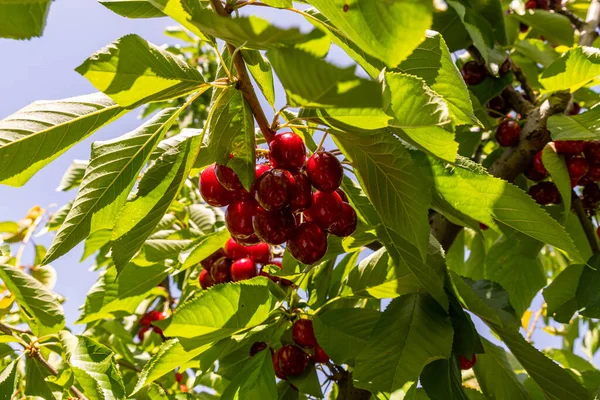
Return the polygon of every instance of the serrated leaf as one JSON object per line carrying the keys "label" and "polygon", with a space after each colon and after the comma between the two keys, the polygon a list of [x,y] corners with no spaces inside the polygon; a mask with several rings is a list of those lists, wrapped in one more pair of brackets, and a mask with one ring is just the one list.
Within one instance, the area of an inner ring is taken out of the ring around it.
{"label": "serrated leaf", "polygon": [[41,36],[44,30],[49,9],[51,4],[51,0],[16,0],[18,1],[3,2],[0,6],[0,14],[2,18],[0,25],[0,37],[14,39],[28,39]]}
{"label": "serrated leaf", "polygon": [[298,114],[298,118],[312,123],[321,123],[341,130],[345,130],[347,126],[363,129],[373,129],[382,128],[388,126],[392,118],[388,115],[380,108],[302,108]]}
{"label": "serrated leaf", "polygon": [[406,389],[416,381],[425,365],[434,360],[450,357],[452,342],[452,327],[449,318],[433,298],[425,294],[410,294],[393,300],[388,306],[375,326],[366,347],[358,356],[353,375],[357,382],[355,386],[377,391],[392,392],[399,389]]}
{"label": "serrated leaf", "polygon": [[581,310],[580,315],[591,318],[600,318],[600,293],[596,290],[600,282],[600,254],[595,253],[592,257],[586,264],[586,265],[582,272],[577,289],[576,296],[578,306]]}
{"label": "serrated leaf", "polygon": [[223,221],[223,214],[221,210],[202,204],[193,204],[188,207],[188,211],[190,219],[196,226],[200,230],[208,233],[214,231],[217,221]]}
{"label": "serrated leaf", "polygon": [[40,361],[35,358],[28,358],[26,362],[25,375],[25,383],[24,394],[28,396],[36,396],[40,399],[49,400],[61,400],[63,397],[63,388],[55,383],[50,382],[45,378],[53,377],[50,371]]}
{"label": "serrated leaf", "polygon": [[73,201],[70,201],[64,205],[59,209],[51,215],[45,228],[49,231],[53,231],[58,230],[65,220],[69,212],[72,207]]}
{"label": "serrated leaf", "polygon": [[190,66],[180,58],[148,42],[136,35],[131,34],[123,37],[103,48],[89,58],[75,70],[85,77],[99,90],[103,92],[120,105],[125,107],[137,105],[152,101],[156,101],[177,98],[198,90],[205,85],[202,75],[197,69]]}
{"label": "serrated leaf", "polygon": [[571,265],[564,270],[554,278],[550,285],[545,288],[543,292],[544,298],[547,304],[547,313],[554,318],[557,322],[568,323],[578,308],[576,296],[580,278],[585,267],[584,265]]}
{"label": "serrated leaf", "polygon": [[[22,186],[37,172],[66,151],[78,142],[84,139],[103,126],[128,112],[117,105],[108,97],[99,93],[54,101],[38,101],[33,103],[10,116],[0,121],[0,183],[12,186]],[[49,147],[47,143],[55,143]]]}
{"label": "serrated leaf", "polygon": [[55,269],[50,265],[43,266],[36,266],[31,269],[31,275],[41,283],[49,290],[53,290],[56,284],[57,280],[57,273]]}
{"label": "serrated leaf", "polygon": [[57,191],[68,191],[78,187],[83,177],[89,162],[86,160],[74,160],[65,172],[57,189]]}
{"label": "serrated leaf", "polygon": [[563,90],[568,90],[574,92],[588,84],[588,83],[597,79],[600,74],[600,49],[589,47],[575,47],[562,55],[562,57],[553,62],[549,67],[545,69],[540,79],[542,87],[542,93],[548,93]]}
{"label": "serrated leaf", "polygon": [[172,259],[177,260],[180,252],[192,245],[193,241],[189,240],[163,239],[149,239],[144,242],[142,249],[147,260],[153,262],[162,261],[168,259]]}
{"label": "serrated leaf", "polygon": [[440,33],[446,42],[451,52],[467,48],[472,43],[470,36],[457,12],[451,7],[447,7],[446,11],[436,10],[433,15],[433,23],[431,29]]}
{"label": "serrated leaf", "polygon": [[580,372],[589,371],[596,371],[596,367],[581,357],[568,350],[564,349],[547,349],[543,351],[547,356],[558,362],[566,368],[571,368],[575,369]]}
{"label": "serrated leaf", "polygon": [[114,225],[120,209],[125,202],[130,191],[136,181],[138,173],[146,162],[155,147],[176,119],[181,109],[165,109],[165,110],[137,129],[116,139],[102,142],[95,142],[92,146],[92,152],[89,166],[83,179],[80,190],[64,222],[58,232],[43,263],[48,263],[66,253],[89,234],[102,229],[111,229]]}
{"label": "serrated leaf", "polygon": [[274,399],[278,396],[275,383],[275,376],[270,351],[262,351],[250,358],[245,362],[238,375],[227,387],[220,398],[224,400],[243,399],[253,400]]}
{"label": "serrated leaf", "polygon": [[38,336],[42,336],[46,334],[56,333],[65,326],[64,312],[62,307],[54,294],[35,278],[16,267],[8,265],[0,264],[0,278],[9,291],[14,295],[19,306],[31,320],[30,326],[33,332]]}
{"label": "serrated leaf", "polygon": [[98,2],[112,11],[121,16],[134,19],[141,18],[156,18],[163,17],[166,15],[146,0],[102,0]]}
{"label": "serrated leaf", "polygon": [[516,51],[527,57],[536,63],[546,67],[550,66],[555,60],[559,58],[559,55],[551,44],[545,42],[539,39],[530,39],[520,40],[516,42],[514,46]]}
{"label": "serrated leaf", "polygon": [[528,35],[535,37],[543,36],[544,39],[555,45],[573,46],[574,42],[574,31],[569,20],[565,15],[540,9],[529,10],[523,15],[515,13],[510,16],[532,28],[532,32]]}
{"label": "serrated leaf", "polygon": [[443,359],[437,360],[425,366],[420,377],[420,382],[430,399],[435,400],[444,400],[448,399],[457,400],[467,400],[469,399],[462,385],[462,379],[460,369],[455,358]]}
{"label": "serrated leaf", "polygon": [[181,254],[179,258],[181,263],[183,264],[182,269],[187,269],[199,263],[207,257],[224,246],[226,242],[230,237],[230,232],[226,229],[222,229],[201,238],[191,249],[190,252]]}
{"label": "serrated leaf", "polygon": [[585,140],[587,141],[600,139],[600,107],[598,106],[581,114],[574,116],[570,116],[563,114],[557,114],[550,117],[547,122],[547,127],[550,132],[554,140]]}
{"label": "serrated leaf", "polygon": [[[268,103],[274,108],[275,106],[275,93],[273,73],[272,67],[268,59],[266,59],[258,50],[243,50],[242,53],[244,60],[248,69]],[[290,6],[291,8],[291,0],[289,0]]]}
{"label": "serrated leaf", "polygon": [[487,65],[490,65],[490,49],[493,49],[494,45],[494,34],[491,26],[482,15],[474,10],[470,1],[462,0],[449,0],[448,5],[454,9],[463,23],[465,28],[472,40],[474,45],[481,54]]}
{"label": "serrated leaf", "polygon": [[561,157],[556,151],[554,144],[549,144],[544,147],[542,155],[542,159],[544,167],[548,172],[553,181],[556,185],[560,193],[565,212],[565,220],[570,215],[572,197],[571,182],[569,174],[564,157]]}
{"label": "serrated leaf", "polygon": [[4,368],[4,369],[0,374],[0,400],[11,400],[16,389],[17,365],[18,360],[14,360]]}

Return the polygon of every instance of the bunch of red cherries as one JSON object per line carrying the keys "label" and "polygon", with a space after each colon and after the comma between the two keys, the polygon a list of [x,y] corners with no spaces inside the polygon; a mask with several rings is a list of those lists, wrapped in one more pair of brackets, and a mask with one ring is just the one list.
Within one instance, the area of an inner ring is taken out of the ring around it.
{"label": "bunch of red cherries", "polygon": [[152,322],[157,321],[164,320],[167,316],[165,313],[157,310],[153,310],[148,312],[141,318],[139,322],[140,328],[137,334],[138,339],[142,342],[147,331],[153,330],[156,333],[162,336],[163,334],[162,329],[156,326],[152,326]]}
{"label": "bunch of red cherries", "polygon": [[226,226],[235,242],[243,246],[251,246],[263,242],[272,245],[281,245],[285,243],[292,256],[304,264],[315,264],[326,254],[328,233],[343,237],[351,235],[357,227],[357,215],[344,194],[339,188],[343,178],[343,169],[339,160],[332,153],[317,150],[307,161],[305,144],[301,137],[292,132],[276,134],[269,144],[269,163],[256,165],[254,184],[249,192],[244,188],[235,172],[227,166],[214,164],[202,171],[200,178],[200,191],[203,198],[209,205],[226,208]]}

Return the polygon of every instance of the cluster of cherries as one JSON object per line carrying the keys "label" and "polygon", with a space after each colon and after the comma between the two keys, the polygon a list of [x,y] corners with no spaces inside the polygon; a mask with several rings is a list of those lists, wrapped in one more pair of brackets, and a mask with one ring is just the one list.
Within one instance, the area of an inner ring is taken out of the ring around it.
{"label": "cluster of cherries", "polygon": [[[329,357],[319,345],[315,336],[312,321],[308,319],[299,319],[293,324],[292,331],[292,337],[295,344],[289,345],[285,345],[275,351],[271,350],[272,354],[272,359],[275,375],[280,379],[285,380],[289,376],[297,376],[302,374],[307,368],[311,361],[317,363],[328,363]],[[268,347],[267,343],[261,342],[255,342],[251,348],[250,355],[252,356]]]}
{"label": "cluster of cherries", "polygon": [[209,205],[226,208],[226,225],[234,241],[243,246],[251,246],[263,242],[272,245],[281,245],[285,243],[292,256],[304,264],[314,264],[326,254],[328,232],[343,238],[350,235],[356,230],[357,218],[355,210],[348,204],[346,196],[339,188],[343,178],[343,169],[339,160],[332,153],[317,150],[307,161],[305,145],[301,137],[291,132],[276,134],[269,144],[269,164],[256,164],[254,184],[249,192],[244,188],[235,172],[227,166],[214,164],[206,168],[200,175],[200,191],[203,198]]}
{"label": "cluster of cherries", "polygon": [[148,312],[141,318],[139,322],[140,328],[137,334],[138,340],[143,341],[145,335],[148,331],[152,330],[163,337],[163,333],[161,328],[152,325],[152,322],[157,321],[164,320],[167,316],[165,313],[157,310],[153,310]]}
{"label": "cluster of cherries", "polygon": [[[554,141],[556,152],[565,156],[572,187],[579,186],[583,186],[583,196],[582,201],[585,209],[589,211],[593,210],[597,202],[600,201],[600,190],[597,183],[600,182],[600,141]],[[551,182],[540,182],[530,188],[529,193],[538,203],[544,205],[553,204],[557,204],[561,202],[560,194],[555,184]],[[548,173],[543,163],[541,151],[535,155],[532,166],[525,174],[528,179],[535,181],[542,181],[547,177]]]}
{"label": "cluster of cherries", "polygon": [[[476,61],[472,60],[464,64],[461,71],[464,80],[468,85],[473,86],[479,85],[481,83],[487,78],[485,77],[491,76],[488,71],[485,63],[481,64]],[[498,73],[502,77],[508,74],[511,69],[512,65],[510,59],[506,59],[500,67]]]}

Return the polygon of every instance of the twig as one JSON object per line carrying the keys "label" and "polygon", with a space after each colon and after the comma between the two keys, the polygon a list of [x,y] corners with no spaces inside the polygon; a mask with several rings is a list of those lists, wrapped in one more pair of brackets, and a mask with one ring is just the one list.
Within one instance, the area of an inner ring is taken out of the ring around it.
{"label": "twig", "polygon": [[535,104],[536,100],[535,94],[533,90],[529,84],[526,76],[521,69],[511,58],[510,63],[511,61],[512,70],[515,76],[520,83],[522,88],[525,92],[530,102]]}
{"label": "twig", "polygon": [[545,306],[546,305],[542,305],[542,306],[536,313],[533,320],[531,325],[527,332],[526,336],[526,340],[529,342],[531,341],[531,338],[535,330],[536,325],[543,313]]}
{"label": "twig", "polygon": [[598,28],[600,21],[600,0],[593,0],[589,6],[585,24],[580,30],[581,34],[579,42],[579,46],[591,46],[595,40],[598,36],[598,32],[595,30]]}
{"label": "twig", "polygon": [[583,30],[585,25],[585,21],[584,20],[580,18],[569,10],[563,7],[561,7],[556,10],[556,13],[561,14],[567,17],[570,21],[576,28],[577,30],[581,31]]}
{"label": "twig", "polygon": [[[58,371],[50,364],[44,358],[38,350],[35,354],[34,358],[40,362],[52,375],[57,376],[58,376]],[[78,388],[73,385],[70,389],[77,397],[79,399],[83,400],[87,400],[87,398]]]}
{"label": "twig", "polygon": [[598,237],[596,231],[592,222],[590,218],[588,218],[580,198],[574,191],[572,194],[572,201],[573,209],[579,220],[583,228],[591,248],[594,253],[600,253],[600,246],[598,242]]}
{"label": "twig", "polygon": [[341,374],[341,379],[337,380],[339,390],[337,400],[369,400],[371,397],[371,393],[368,391],[354,387],[351,373],[347,371],[343,371]]}

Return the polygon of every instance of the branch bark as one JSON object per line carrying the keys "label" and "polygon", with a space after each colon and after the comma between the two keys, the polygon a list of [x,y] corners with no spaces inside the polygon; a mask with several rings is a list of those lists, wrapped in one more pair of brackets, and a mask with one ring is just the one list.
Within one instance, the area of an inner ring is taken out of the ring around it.
{"label": "branch bark", "polygon": [[573,209],[579,220],[583,228],[591,248],[594,253],[600,253],[600,247],[596,230],[592,222],[586,213],[580,198],[574,191],[572,194],[572,201]]}
{"label": "branch bark", "polygon": [[368,390],[361,389],[354,387],[352,379],[352,375],[349,371],[344,371],[343,376],[337,383],[339,388],[339,392],[336,400],[367,400],[371,399],[371,394]]}
{"label": "branch bark", "polygon": [[[57,376],[58,376],[58,371],[46,360],[44,358],[39,351],[35,354],[34,358],[40,362],[52,375]],[[86,396],[76,387],[73,385],[70,389],[70,391],[74,393],[76,395],[78,399],[83,400],[88,400]]]}
{"label": "branch bark", "polygon": [[581,46],[591,46],[595,40],[598,36],[597,28],[598,28],[600,21],[600,0],[592,0],[592,1],[589,7],[586,19],[585,24],[581,30],[581,34],[579,44]]}

